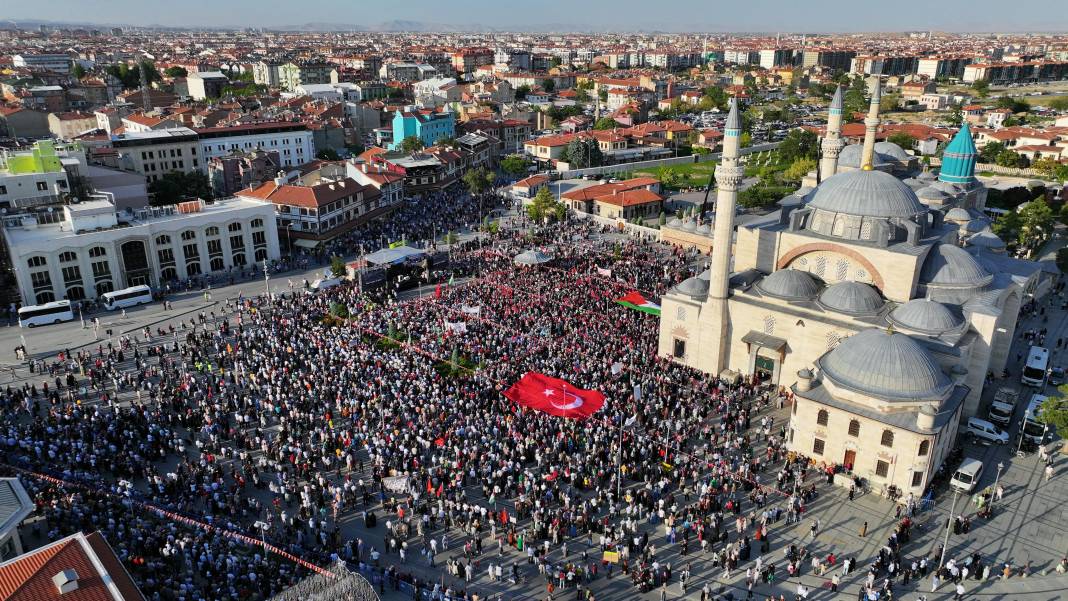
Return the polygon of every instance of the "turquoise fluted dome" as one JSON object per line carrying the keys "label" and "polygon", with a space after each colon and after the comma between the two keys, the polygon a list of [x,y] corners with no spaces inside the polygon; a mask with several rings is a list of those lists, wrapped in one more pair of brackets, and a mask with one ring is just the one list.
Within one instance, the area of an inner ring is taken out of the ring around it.
{"label": "turquoise fluted dome", "polygon": [[969,126],[966,121],[961,128],[945,149],[939,176],[939,180],[953,184],[970,184],[975,181],[974,174],[978,152],[971,135]]}

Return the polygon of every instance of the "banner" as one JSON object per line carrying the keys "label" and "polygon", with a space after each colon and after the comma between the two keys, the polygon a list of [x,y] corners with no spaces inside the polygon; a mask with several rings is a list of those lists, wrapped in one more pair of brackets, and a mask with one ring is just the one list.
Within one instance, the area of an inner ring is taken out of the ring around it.
{"label": "banner", "polygon": [[614,551],[604,551],[603,557],[603,561],[609,563],[615,564],[619,562],[619,553]]}
{"label": "banner", "polygon": [[450,322],[446,321],[444,324],[446,330],[457,333],[466,333],[467,331],[466,322]]}
{"label": "banner", "polygon": [[479,316],[481,311],[481,306],[473,306],[463,305],[460,310],[465,314],[473,315],[475,316]]}
{"label": "banner", "polygon": [[555,416],[579,419],[589,418],[603,406],[606,397],[601,392],[594,390],[586,390],[569,385],[566,381],[535,372],[527,372],[520,380],[503,393],[505,397],[523,406],[548,413]]}
{"label": "banner", "polygon": [[389,248],[392,249],[398,248],[402,247],[406,245],[406,240],[402,239],[397,241],[389,243]]}
{"label": "banner", "polygon": [[386,490],[397,493],[403,494],[409,491],[409,476],[393,476],[389,477],[383,478],[383,486]]}
{"label": "banner", "polygon": [[598,275],[607,277],[611,277],[612,275],[612,270],[598,267],[597,270]]}

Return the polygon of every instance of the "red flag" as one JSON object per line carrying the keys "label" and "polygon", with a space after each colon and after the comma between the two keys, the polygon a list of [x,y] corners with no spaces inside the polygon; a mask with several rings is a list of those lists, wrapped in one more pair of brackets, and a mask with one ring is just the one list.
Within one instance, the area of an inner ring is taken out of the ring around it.
{"label": "red flag", "polygon": [[585,390],[571,386],[566,381],[535,372],[527,372],[520,380],[503,393],[507,398],[521,405],[553,415],[578,419],[587,419],[604,405],[605,397],[601,392],[594,390]]}
{"label": "red flag", "polygon": [[441,297],[441,292],[442,288],[440,282],[438,285],[437,283],[434,293],[434,298],[436,299]]}
{"label": "red flag", "polygon": [[436,446],[441,447],[445,445],[446,441],[445,437],[443,435],[442,437],[438,437],[434,442],[435,442]]}
{"label": "red flag", "polygon": [[428,493],[432,493],[434,489],[433,490],[432,484],[430,479],[428,477],[426,489]]}
{"label": "red flag", "polygon": [[440,483],[438,488],[437,491],[437,496],[440,498],[442,496],[443,492],[443,483]]}

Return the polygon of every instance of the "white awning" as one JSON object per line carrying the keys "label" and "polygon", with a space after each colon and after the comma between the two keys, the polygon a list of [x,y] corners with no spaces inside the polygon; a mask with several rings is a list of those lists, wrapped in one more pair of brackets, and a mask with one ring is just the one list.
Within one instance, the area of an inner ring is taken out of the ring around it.
{"label": "white awning", "polygon": [[303,248],[310,249],[315,248],[319,245],[319,241],[299,238],[294,241],[294,245],[298,247]]}

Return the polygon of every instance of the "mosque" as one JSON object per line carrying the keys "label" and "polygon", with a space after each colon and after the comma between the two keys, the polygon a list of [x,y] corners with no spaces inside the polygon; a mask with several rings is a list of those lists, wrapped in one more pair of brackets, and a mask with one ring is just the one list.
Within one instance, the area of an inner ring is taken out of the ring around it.
{"label": "mosque", "polygon": [[[846,465],[876,485],[891,485],[920,496],[954,442],[959,421],[977,413],[986,374],[1001,374],[1007,360],[1020,306],[1034,293],[1041,271],[1036,263],[1010,258],[982,212],[987,192],[973,175],[977,152],[966,124],[947,146],[938,176],[920,170],[914,158],[892,143],[875,143],[881,93],[876,81],[867,118],[864,144],[846,146],[840,138],[843,107],[841,88],[834,94],[814,187],[802,187],[768,218],[735,228],[736,200],[744,172],[738,158],[742,122],[734,105],[726,122],[722,159],[715,172],[718,187],[710,269],[675,286],[662,298],[658,353],[710,374],[759,374],[773,384],[788,387],[795,393],[788,443],[790,448],[822,461]],[[671,226],[690,229],[693,224],[679,221]]]}

